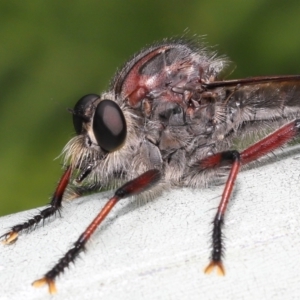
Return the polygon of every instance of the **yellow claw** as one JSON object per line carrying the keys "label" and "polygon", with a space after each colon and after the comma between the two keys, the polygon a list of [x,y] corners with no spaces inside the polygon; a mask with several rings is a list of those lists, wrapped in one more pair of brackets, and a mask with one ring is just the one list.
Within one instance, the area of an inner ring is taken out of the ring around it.
{"label": "yellow claw", "polygon": [[211,261],[208,265],[204,270],[204,271],[205,274],[209,274],[214,270],[212,269],[217,268],[217,274],[220,276],[225,276],[225,270],[221,261]]}
{"label": "yellow claw", "polygon": [[6,235],[8,236],[6,237],[5,238],[2,242],[3,244],[7,245],[12,243],[16,241],[18,237],[18,233],[13,231],[12,231]]}
{"label": "yellow claw", "polygon": [[48,285],[49,293],[51,294],[55,294],[57,292],[54,280],[46,278],[47,277],[44,277],[40,279],[33,282],[32,285],[35,287],[40,287],[45,285],[46,284]]}

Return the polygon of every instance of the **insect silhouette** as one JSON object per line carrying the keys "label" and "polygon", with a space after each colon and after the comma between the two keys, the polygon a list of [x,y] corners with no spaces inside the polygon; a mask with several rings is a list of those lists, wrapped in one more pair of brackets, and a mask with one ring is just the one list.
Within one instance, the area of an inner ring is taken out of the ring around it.
{"label": "insect silhouette", "polygon": [[[66,254],[40,279],[33,282],[36,287],[47,284],[51,293],[56,293],[55,280],[78,256],[85,248],[90,237],[116,204],[121,200],[132,196],[155,197],[164,190],[174,187],[187,187],[200,188],[224,178],[225,186],[213,223],[211,259],[204,272],[209,273],[215,268],[222,275],[226,274],[222,260],[224,252],[223,229],[225,212],[238,174],[242,166],[256,160],[289,142],[300,133],[300,75],[255,77],[235,80],[224,80],[221,76],[229,61],[194,41],[175,40],[166,40],[142,50],[126,63],[115,76],[108,91],[100,95],[90,94],[81,98],[71,110],[76,136],[69,141],[63,150],[65,170],[54,193],[49,206],[25,222],[14,226],[2,236],[3,242],[9,244],[15,241],[19,234],[35,227],[57,213],[61,208],[63,199],[84,195],[89,192],[117,188],[114,194]],[[254,143],[243,150],[238,149],[236,142],[250,140]]]}

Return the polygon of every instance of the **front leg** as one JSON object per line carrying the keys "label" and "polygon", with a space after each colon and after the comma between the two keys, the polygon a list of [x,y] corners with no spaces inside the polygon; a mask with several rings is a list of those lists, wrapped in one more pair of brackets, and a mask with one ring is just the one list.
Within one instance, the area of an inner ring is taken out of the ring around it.
{"label": "front leg", "polygon": [[44,221],[54,215],[61,207],[63,196],[70,179],[72,171],[70,165],[66,170],[61,178],[50,203],[50,206],[40,211],[39,213],[23,223],[18,224],[14,226],[7,232],[0,237],[0,239],[4,237],[3,244],[9,244],[15,241],[18,237],[19,233],[23,231],[32,229],[36,227],[41,221],[45,222]]}
{"label": "front leg", "polygon": [[55,279],[59,274],[63,273],[64,269],[69,266],[70,263],[75,261],[78,256],[85,248],[85,246],[88,241],[93,233],[106,217],[112,209],[120,200],[140,193],[148,189],[159,181],[161,177],[160,170],[153,169],[144,173],[135,179],[126,183],[116,191],[113,197],[109,199],[105,205],[95,218],[86,229],[79,237],[72,248],[59,260],[57,264],[40,279],[33,282],[33,286],[38,287],[47,284],[49,288],[49,292],[52,294],[56,292]]}

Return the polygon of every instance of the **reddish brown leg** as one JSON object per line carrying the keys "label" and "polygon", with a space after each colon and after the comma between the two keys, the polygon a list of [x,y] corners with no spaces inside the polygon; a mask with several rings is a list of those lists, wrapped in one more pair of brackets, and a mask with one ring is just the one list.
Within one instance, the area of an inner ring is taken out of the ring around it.
{"label": "reddish brown leg", "polygon": [[23,223],[13,226],[9,231],[0,237],[0,239],[4,237],[3,244],[9,244],[13,242],[17,239],[19,233],[25,230],[29,230],[33,228],[38,225],[42,221],[44,221],[48,218],[55,214],[61,207],[62,200],[64,192],[69,181],[71,174],[71,167],[68,167],[62,176],[55,191],[49,206],[41,211],[36,215],[31,218],[27,221]]}
{"label": "reddish brown leg", "polygon": [[251,162],[263,156],[280,147],[295,137],[299,133],[300,125],[300,118],[283,126],[274,132],[258,142],[254,144],[240,153],[236,151],[225,151],[208,157],[200,162],[200,169],[214,168],[226,165],[231,165],[230,173],[226,182],[218,210],[213,222],[212,247],[212,251],[209,265],[204,269],[205,273],[209,273],[216,267],[219,274],[221,275],[225,275],[225,271],[222,263],[223,249],[224,249],[222,235],[222,228],[224,221],[224,216],[233,188],[238,173],[241,165]]}
{"label": "reddish brown leg", "polygon": [[116,204],[120,200],[140,193],[148,189],[153,185],[159,181],[161,177],[160,171],[153,169],[144,173],[135,179],[125,184],[117,190],[112,198],[108,200],[108,201],[103,208],[87,228],[80,236],[76,242],[74,243],[74,247],[69,250],[50,271],[45,274],[43,278],[40,279],[33,282],[33,286],[38,287],[43,285],[48,284],[50,294],[54,294],[56,291],[55,282],[55,278],[64,271],[65,268],[78,257],[79,253],[85,249],[85,246],[91,236],[97,228]]}
{"label": "reddish brown leg", "polygon": [[205,269],[205,273],[209,273],[216,267],[219,275],[225,275],[225,271],[221,259],[223,255],[223,248],[222,229],[224,221],[224,215],[232,192],[235,181],[241,165],[240,153],[236,151],[227,151],[225,152],[219,153],[210,158],[214,158],[219,160],[219,165],[224,163],[231,164],[231,168],[222,196],[218,209],[218,210],[213,222],[212,243],[212,247],[211,260],[209,264]]}

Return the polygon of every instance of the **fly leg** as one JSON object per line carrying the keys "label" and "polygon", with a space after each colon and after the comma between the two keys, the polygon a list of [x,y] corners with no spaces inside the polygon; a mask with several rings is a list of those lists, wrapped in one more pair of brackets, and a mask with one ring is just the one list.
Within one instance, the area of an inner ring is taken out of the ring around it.
{"label": "fly leg", "polygon": [[220,203],[215,217],[213,221],[212,242],[212,247],[211,260],[209,264],[205,269],[205,273],[209,273],[216,267],[219,275],[225,275],[225,271],[222,262],[222,257],[224,253],[224,249],[222,233],[222,229],[224,222],[224,215],[232,192],[236,178],[241,166],[241,155],[238,151],[232,150],[218,153],[205,159],[200,162],[201,168],[211,168],[218,167],[226,165],[231,165],[230,172],[225,185]]}
{"label": "fly leg", "polygon": [[3,243],[5,244],[9,244],[13,242],[17,239],[20,232],[31,229],[38,225],[42,221],[44,221],[56,213],[61,208],[62,198],[63,200],[63,195],[68,184],[71,174],[71,167],[68,167],[62,176],[54,193],[49,207],[46,208],[39,212],[39,213],[23,223],[18,224],[12,227],[7,233],[3,234],[0,238],[4,238]]}
{"label": "fly leg", "polygon": [[57,264],[40,279],[33,282],[33,286],[38,287],[47,284],[49,288],[49,292],[53,295],[56,291],[55,282],[55,278],[64,271],[65,267],[66,269],[70,263],[74,262],[80,253],[85,250],[85,246],[91,236],[97,228],[102,222],[115,205],[122,199],[138,194],[148,189],[159,181],[161,177],[160,170],[153,169],[144,173],[135,179],[126,183],[116,191],[113,197],[108,200],[108,201],[102,209],[74,244],[73,248],[72,248],[60,259]]}
{"label": "fly leg", "polygon": [[65,199],[69,200],[84,196],[85,195],[100,191],[102,186],[101,182],[96,182],[96,181],[90,184],[86,185],[81,185],[81,184],[84,180],[92,171],[94,167],[93,163],[89,163],[86,167],[82,169],[78,176],[74,179],[77,184],[70,184],[66,193],[65,194]]}
{"label": "fly leg", "polygon": [[275,150],[291,140],[299,134],[300,130],[300,119],[296,119],[280,128],[246,149],[240,152],[234,150],[230,151],[221,152],[206,158],[200,161],[200,169],[218,168],[225,165],[230,166],[230,172],[225,185],[220,203],[215,217],[213,222],[212,241],[212,250],[210,260],[210,262],[203,272],[209,273],[216,267],[219,274],[221,275],[225,275],[225,271],[222,262],[222,257],[224,253],[224,245],[222,235],[222,229],[224,222],[224,217],[229,200],[239,171],[241,166],[257,159]]}

